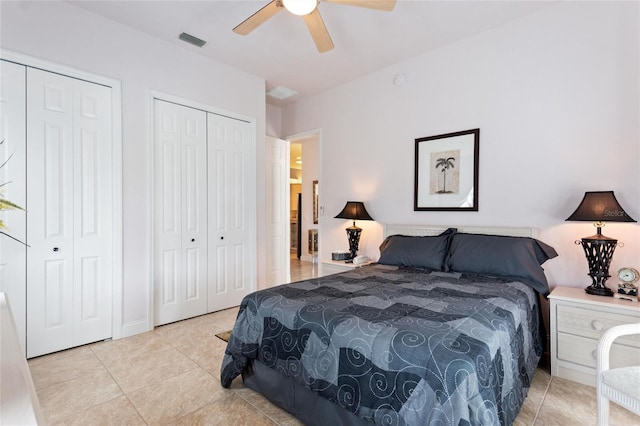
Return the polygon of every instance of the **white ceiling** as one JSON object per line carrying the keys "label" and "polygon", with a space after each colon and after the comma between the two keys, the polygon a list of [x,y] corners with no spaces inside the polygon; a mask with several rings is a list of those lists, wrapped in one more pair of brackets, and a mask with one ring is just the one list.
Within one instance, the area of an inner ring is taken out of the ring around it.
{"label": "white ceiling", "polygon": [[[266,80],[266,89],[280,84],[300,93],[286,101],[293,101],[339,85],[361,76],[515,19],[548,6],[556,1],[460,1],[398,0],[394,11],[386,12],[357,7],[321,2],[318,8],[335,45],[335,49],[322,54],[318,53],[302,18],[283,11],[245,37],[231,32],[234,27],[266,4],[270,0],[130,1],[110,1],[70,1],[72,4],[221,62]],[[178,35],[183,31],[207,41],[205,47],[197,48],[179,40]],[[268,97],[266,101],[278,105],[285,104]]]}

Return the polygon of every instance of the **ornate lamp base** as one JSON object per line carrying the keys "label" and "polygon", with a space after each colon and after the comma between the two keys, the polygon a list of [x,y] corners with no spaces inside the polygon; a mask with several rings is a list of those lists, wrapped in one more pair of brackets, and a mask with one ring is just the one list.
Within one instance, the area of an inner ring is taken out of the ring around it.
{"label": "ornate lamp base", "polygon": [[600,287],[596,287],[592,285],[585,288],[585,292],[589,294],[601,296],[613,296],[613,291],[607,287],[606,286]]}
{"label": "ornate lamp base", "polygon": [[358,250],[359,245],[359,241],[362,229],[354,225],[346,228],[346,230],[348,237],[349,244],[349,248],[351,259],[355,258]]}
{"label": "ornate lamp base", "polygon": [[589,275],[592,279],[592,284],[585,288],[585,293],[602,296],[613,296],[613,291],[605,286],[605,281],[610,277],[609,272],[609,268],[614,251],[619,241],[604,236],[600,233],[587,238],[582,238],[581,241],[576,241],[577,244],[581,244],[583,248],[588,262],[589,270]]}

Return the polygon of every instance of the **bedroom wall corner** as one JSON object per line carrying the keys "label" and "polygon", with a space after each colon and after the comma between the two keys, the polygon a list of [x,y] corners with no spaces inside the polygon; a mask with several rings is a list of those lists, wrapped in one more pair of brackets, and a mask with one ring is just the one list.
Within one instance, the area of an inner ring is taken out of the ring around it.
{"label": "bedroom wall corner", "polygon": [[282,108],[278,106],[273,105],[266,103],[266,135],[271,136],[278,138],[281,138],[282,132]]}
{"label": "bedroom wall corner", "polygon": [[[283,108],[282,126],[284,135],[315,128],[323,128],[322,165],[324,204],[326,212],[339,211],[347,199],[363,200],[376,223],[358,222],[363,231],[360,247],[369,257],[377,258],[384,223],[502,226],[523,226],[539,228],[539,238],[556,248],[560,256],[543,264],[551,286],[586,287],[590,281],[584,253],[573,241],[594,233],[590,223],[564,222],[587,190],[614,190],[620,202],[632,217],[640,220],[640,170],[637,166],[640,155],[640,89],[639,4],[635,2],[560,2],[529,15],[363,77]],[[479,212],[413,212],[414,139],[422,137],[480,127]],[[604,232],[626,244],[615,251],[611,271],[625,265],[640,267],[640,225],[610,223]],[[330,258],[330,250],[346,245],[343,220],[328,219],[320,224],[323,237],[320,259]],[[393,76],[403,72],[408,83],[400,87],[393,85]]]}
{"label": "bedroom wall corner", "polygon": [[[153,329],[153,314],[150,302],[153,295],[151,276],[151,195],[152,191],[150,145],[146,92],[152,90],[170,94],[253,118],[256,122],[256,177],[259,182],[264,175],[264,140],[266,132],[265,81],[259,78],[196,54],[187,48],[168,43],[87,11],[68,2],[55,0],[43,2],[1,2],[0,48],[97,74],[120,81],[122,89],[123,225],[122,233],[123,241],[122,337]],[[258,198],[256,210],[264,206]]]}

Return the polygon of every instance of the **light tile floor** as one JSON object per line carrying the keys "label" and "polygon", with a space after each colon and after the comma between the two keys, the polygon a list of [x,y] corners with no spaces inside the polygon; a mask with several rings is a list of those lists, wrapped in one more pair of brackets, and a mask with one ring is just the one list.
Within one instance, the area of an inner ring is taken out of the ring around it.
{"label": "light tile floor", "polygon": [[295,255],[296,254],[291,254],[290,262],[290,266],[291,282],[294,282],[310,278],[318,277],[318,262],[312,263],[299,260]]}
{"label": "light tile floor", "polygon": [[[302,424],[284,411],[273,405],[262,396],[243,386],[241,379],[236,379],[229,390],[222,388],[219,381],[219,373],[225,345],[215,334],[232,328],[238,309],[234,308],[155,328],[150,332],[114,341],[100,342],[29,360],[30,369],[47,424],[90,425],[249,425],[253,426],[268,425],[294,426]],[[595,389],[551,376],[544,368],[536,370],[531,390],[514,425],[542,425],[546,426],[595,425]],[[640,425],[640,418],[612,404],[611,423],[623,426]],[[293,259],[292,274],[295,267],[300,275],[313,274],[312,265]]]}

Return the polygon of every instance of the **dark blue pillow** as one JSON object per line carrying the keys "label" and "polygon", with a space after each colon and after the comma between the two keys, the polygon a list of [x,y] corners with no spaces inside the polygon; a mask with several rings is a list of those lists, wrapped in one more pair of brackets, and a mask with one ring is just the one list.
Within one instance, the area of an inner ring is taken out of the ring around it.
{"label": "dark blue pillow", "polygon": [[444,270],[449,271],[473,273],[504,277],[521,281],[529,285],[544,296],[549,293],[548,284],[541,264],[557,256],[557,252],[550,246],[533,238],[459,233],[452,237],[445,263]]}
{"label": "dark blue pillow", "polygon": [[447,254],[450,238],[456,233],[456,228],[449,228],[441,234],[437,236],[416,236],[394,235],[387,237],[380,246],[380,257],[377,263],[388,265],[414,267],[424,268],[441,271],[443,267],[445,258]]}

